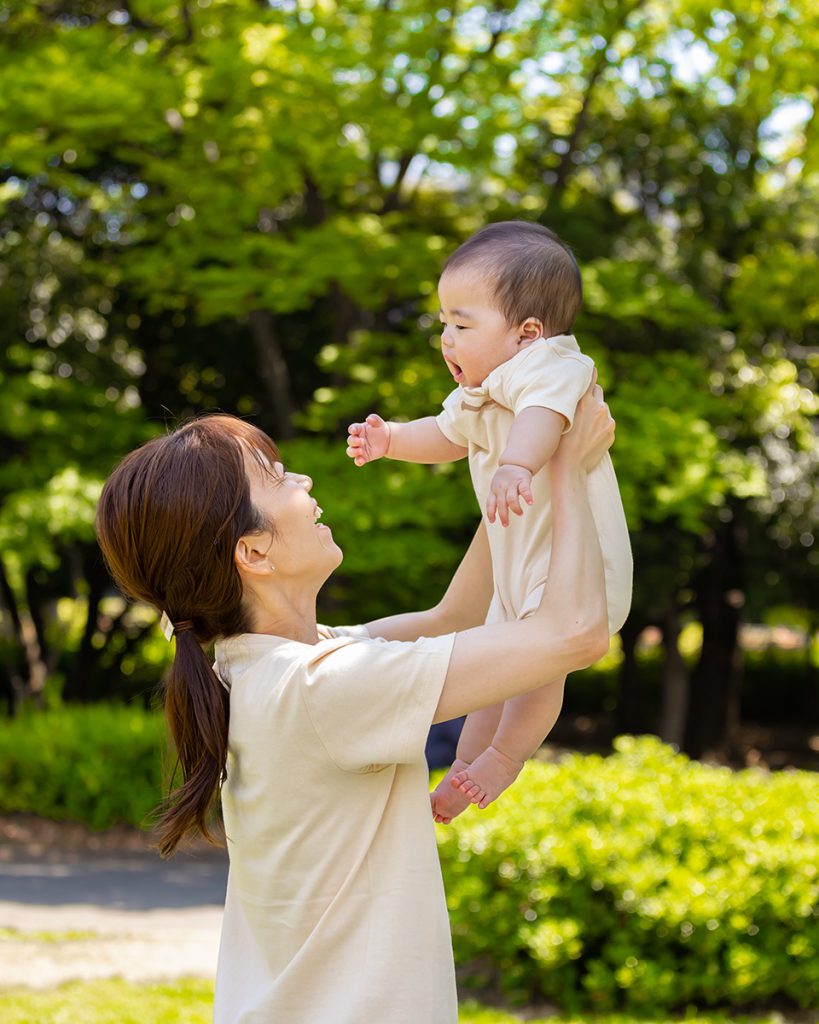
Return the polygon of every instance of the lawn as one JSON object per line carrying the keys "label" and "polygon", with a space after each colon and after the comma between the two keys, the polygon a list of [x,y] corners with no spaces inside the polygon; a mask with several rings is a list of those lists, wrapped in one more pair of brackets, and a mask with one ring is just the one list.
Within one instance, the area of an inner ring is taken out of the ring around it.
{"label": "lawn", "polygon": [[[117,980],[78,982],[44,992],[27,989],[0,991],[0,1020],[5,1024],[100,1024],[211,1024],[213,985],[208,981],[188,980],[162,984],[139,985]],[[547,1021],[529,1021],[529,1024],[582,1024],[593,1020],[594,1024],[669,1024],[666,1015],[638,1017],[622,1014],[593,1017],[549,1017]],[[460,1024],[520,1024],[521,1017],[469,1003],[461,1007]],[[721,1014],[709,1013],[698,1017],[686,1016],[685,1021],[695,1020],[704,1024],[750,1024],[751,1018],[729,1018]],[[762,1018],[755,1018],[752,1024],[784,1024],[781,1016],[772,1014]]]}

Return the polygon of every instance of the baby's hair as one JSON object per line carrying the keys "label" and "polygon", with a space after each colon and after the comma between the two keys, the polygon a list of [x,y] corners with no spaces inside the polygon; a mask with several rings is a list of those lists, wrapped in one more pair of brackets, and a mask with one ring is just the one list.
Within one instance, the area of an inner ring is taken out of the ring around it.
{"label": "baby's hair", "polygon": [[443,274],[468,268],[478,273],[485,281],[499,310],[510,325],[520,324],[529,317],[537,317],[549,335],[570,332],[582,302],[582,284],[580,272],[571,250],[554,232],[539,224],[523,221],[505,221],[488,225],[472,236],[450,256],[444,267]]}

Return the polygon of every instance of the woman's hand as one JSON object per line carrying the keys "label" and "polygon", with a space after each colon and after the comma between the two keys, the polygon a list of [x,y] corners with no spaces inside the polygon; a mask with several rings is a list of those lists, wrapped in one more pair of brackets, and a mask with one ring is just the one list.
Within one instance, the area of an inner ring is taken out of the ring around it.
{"label": "woman's hand", "polygon": [[587,471],[593,468],[613,444],[614,439],[615,423],[604,400],[602,388],[597,384],[597,374],[595,370],[588,390],[578,404],[572,427],[562,438],[553,460],[567,461],[576,465],[581,465]]}

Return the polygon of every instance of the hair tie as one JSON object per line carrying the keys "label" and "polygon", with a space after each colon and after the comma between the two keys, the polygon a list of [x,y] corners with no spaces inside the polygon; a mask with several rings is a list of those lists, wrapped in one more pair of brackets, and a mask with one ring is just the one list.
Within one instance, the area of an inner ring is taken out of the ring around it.
{"label": "hair tie", "polygon": [[190,630],[194,629],[193,620],[185,620],[175,624],[171,620],[167,613],[163,610],[160,620],[160,626],[167,641],[170,642],[174,635],[184,631]]}

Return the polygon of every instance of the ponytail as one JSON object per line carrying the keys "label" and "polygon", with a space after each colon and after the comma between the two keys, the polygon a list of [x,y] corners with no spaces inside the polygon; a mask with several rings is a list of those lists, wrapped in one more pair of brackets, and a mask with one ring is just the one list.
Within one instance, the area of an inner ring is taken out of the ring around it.
{"label": "ponytail", "polygon": [[185,837],[197,831],[215,845],[221,840],[213,832],[214,805],[226,773],[228,741],[229,695],[216,675],[202,645],[249,631],[251,625],[245,605],[242,582],[234,561],[235,545],[243,535],[273,530],[265,515],[252,504],[244,458],[250,453],[265,469],[279,460],[278,450],[269,437],[248,422],[218,413],[192,421],[166,436],[155,438],[126,456],[104,484],[97,510],[96,527],[100,548],[111,573],[123,594],[178,616],[175,627],[164,612],[162,624],[168,639],[176,642],[173,662],[164,687],[165,713],[183,779],[159,808],[154,832],[161,855],[170,857]]}
{"label": "ponytail", "polygon": [[165,715],[177,754],[176,766],[181,767],[182,784],[171,791],[159,810],[161,814],[153,829],[160,855],[169,858],[187,835],[199,831],[208,842],[218,845],[219,840],[213,833],[213,812],[219,790],[226,773],[229,714],[229,694],[213,670],[209,659],[191,630],[176,633],[175,657],[164,686]]}

